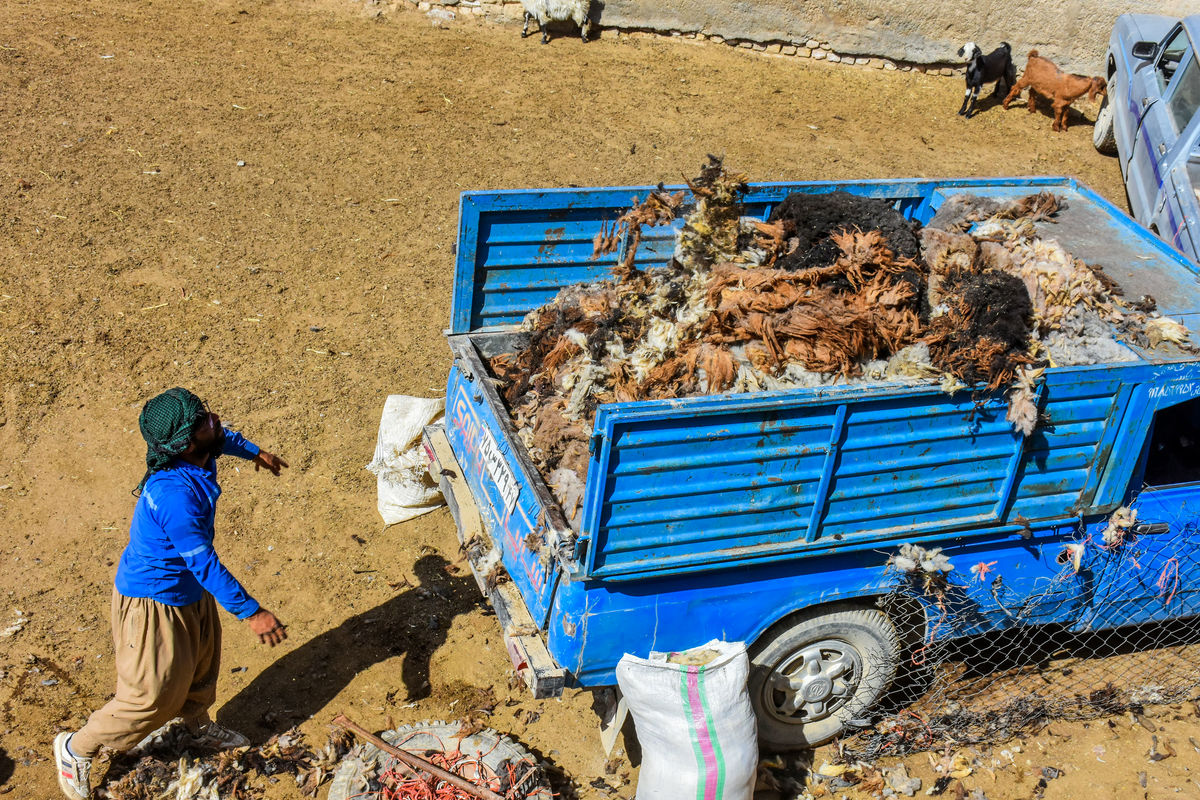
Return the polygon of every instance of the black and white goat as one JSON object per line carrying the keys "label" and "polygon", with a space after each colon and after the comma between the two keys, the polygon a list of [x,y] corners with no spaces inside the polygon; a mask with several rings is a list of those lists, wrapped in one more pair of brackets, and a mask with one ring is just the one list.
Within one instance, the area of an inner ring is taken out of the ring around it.
{"label": "black and white goat", "polygon": [[967,59],[966,88],[963,104],[958,113],[969,118],[973,114],[976,98],[983,85],[995,81],[994,97],[1004,98],[1016,81],[1016,69],[1011,57],[1011,46],[1005,41],[1000,46],[985,56],[975,42],[967,42],[958,51],[959,56]]}

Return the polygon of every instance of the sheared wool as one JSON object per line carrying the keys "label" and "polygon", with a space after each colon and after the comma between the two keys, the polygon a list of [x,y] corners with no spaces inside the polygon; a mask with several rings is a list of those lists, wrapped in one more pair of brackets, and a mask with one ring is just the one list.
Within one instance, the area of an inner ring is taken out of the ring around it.
{"label": "sheared wool", "polygon": [[1154,305],[1152,299],[1144,298],[1136,304],[1125,301],[1116,282],[1099,270],[1074,257],[1057,240],[1038,237],[1031,218],[1007,220],[992,218],[976,226],[970,235],[983,240],[980,251],[984,258],[1021,277],[1033,303],[1036,337],[1045,344],[1050,363],[1056,366],[1118,362],[1136,360],[1137,355],[1122,345],[1121,341],[1154,349],[1166,342],[1186,347],[1189,334],[1184,325],[1165,317],[1148,315],[1143,308]]}
{"label": "sheared wool", "polygon": [[1061,553],[1061,558],[1063,562],[1070,564],[1073,573],[1078,574],[1081,568],[1082,560],[1086,547],[1086,541],[1069,543],[1065,545]]}
{"label": "sheared wool", "polygon": [[998,199],[965,193],[952,196],[943,203],[926,227],[950,231],[963,231],[972,223],[993,218],[1000,219],[1028,218],[1032,221],[1041,220],[1053,221],[1054,215],[1067,207],[1066,201],[1050,192],[1043,192],[1018,198]]}
{"label": "sheared wool", "polygon": [[[576,469],[581,482],[586,474],[587,458],[572,458],[568,468],[562,442],[576,437],[586,440],[597,404],[725,392],[767,391],[824,384],[861,375],[861,363],[870,362],[878,372],[887,373],[891,358],[911,343],[920,330],[917,288],[901,276],[918,270],[914,262],[895,259],[876,233],[844,232],[833,237],[842,254],[832,265],[795,272],[748,266],[749,260],[704,266],[712,252],[681,246],[680,253],[690,261],[644,271],[631,270],[620,280],[564,289],[551,305],[531,312],[522,326],[531,334],[530,344],[523,352],[493,357],[491,367],[502,381],[521,437],[534,460],[547,473],[562,468]],[[745,252],[769,262],[758,245],[760,229],[739,221]],[[929,372],[912,368],[907,355],[891,376],[916,380]],[[711,203],[695,232],[731,215],[717,213]],[[560,478],[551,488],[559,500],[574,502],[557,488],[565,484]]]}
{"label": "sheared wool", "polygon": [[979,245],[970,235],[940,229],[935,227],[926,227],[919,233],[924,260],[929,269],[927,296],[930,307],[940,306],[945,300],[940,286],[945,277],[952,272],[971,269],[979,256]]}
{"label": "sheared wool", "polygon": [[[1152,314],[1153,299],[1125,303],[1115,282],[1038,233],[1037,220],[1051,220],[1064,203],[1049,192],[1015,199],[951,197],[928,226],[915,235],[904,222],[888,222],[889,235],[920,244],[921,261],[896,255],[884,233],[823,219],[810,225],[793,213],[760,223],[743,217],[744,175],[729,173],[712,156],[691,186],[693,205],[659,187],[595,238],[596,254],[614,252],[626,236],[626,255],[609,280],[564,288],[552,302],[529,313],[522,325],[530,344],[490,360],[521,440],[575,525],[589,460],[587,443],[598,404],[705,394],[771,391],[846,383],[889,381],[935,383],[948,394],[982,386],[1006,390],[1009,423],[1026,437],[1038,426],[1036,392],[1044,367],[1137,359],[1131,347],[1188,346],[1185,327]],[[634,261],[642,227],[673,222],[684,216],[673,259],[665,266],[640,270]],[[813,206],[812,196],[792,203],[793,210]]]}
{"label": "sheared wool", "polygon": [[191,765],[186,759],[181,758],[178,764],[179,776],[167,787],[166,794],[176,800],[220,800],[216,785],[206,782],[217,772],[214,768],[202,762]]}
{"label": "sheared wool", "polygon": [[878,379],[895,380],[899,379],[920,380],[927,380],[938,376],[938,370],[932,366],[928,345],[922,342],[918,342],[902,349],[889,359],[883,362],[875,361],[864,367],[864,375]]}
{"label": "sheared wool", "polygon": [[812,194],[803,192],[792,193],[774,206],[768,222],[772,225],[782,225],[783,229],[778,240],[782,246],[774,266],[790,271],[805,271],[831,264],[840,256],[840,249],[833,237],[843,232],[874,231],[879,235],[890,252],[899,260],[915,261],[919,253],[919,243],[913,222],[905,218],[889,200],[848,193],[840,190],[827,193]]}
{"label": "sheared wool", "polygon": [[683,192],[668,193],[660,183],[656,190],[650,192],[644,201],[638,202],[635,197],[634,207],[620,217],[611,229],[604,225],[593,241],[594,254],[599,255],[614,252],[618,249],[623,238],[628,237],[630,241],[625,259],[616,267],[615,274],[619,277],[627,277],[635,271],[634,258],[641,239],[643,227],[668,224],[676,218],[676,212],[683,199]]}
{"label": "sheared wool", "polygon": [[1118,547],[1122,544],[1137,520],[1137,510],[1122,505],[1111,515],[1105,528],[1102,532],[1102,541],[1104,546],[1110,549]]}
{"label": "sheared wool", "polygon": [[[1143,298],[1135,303],[1125,302],[1116,283],[1101,271],[1074,257],[1055,240],[1039,236],[1034,221],[1051,218],[1065,204],[1044,193],[1015,201],[995,202],[966,195],[951,197],[921,234],[931,272],[929,297],[932,319],[948,311],[941,287],[949,271],[962,265],[972,253],[968,238],[979,245],[973,269],[994,270],[1020,276],[1032,303],[1030,354],[1054,366],[1125,362],[1139,357],[1127,344],[1154,349],[1166,341],[1187,347],[1187,329],[1175,321],[1147,313],[1154,305],[1153,298]],[[1013,419],[1028,419],[1027,409],[1013,413]],[[947,231],[932,227],[940,223]]]}
{"label": "sheared wool", "polygon": [[575,470],[560,467],[547,474],[547,485],[556,496],[568,520],[574,523],[582,501],[585,484]]}
{"label": "sheared wool", "polygon": [[1183,345],[1188,341],[1189,335],[1187,328],[1177,321],[1164,317],[1155,317],[1146,321],[1145,327],[1151,347],[1156,347],[1165,342],[1177,345]]}
{"label": "sheared wool", "polygon": [[1015,241],[1010,246],[1016,273],[1022,278],[1033,302],[1039,333],[1044,334],[1062,328],[1069,320],[1086,309],[1094,312],[1107,322],[1116,324],[1122,320],[1123,314],[1097,274],[1068,252],[1056,241],[1034,237]]}
{"label": "sheared wool", "polygon": [[248,747],[216,752],[199,745],[180,723],[169,728],[134,753],[115,755],[99,793],[113,800],[251,800],[264,797],[264,791],[255,784],[259,778],[274,783],[283,775],[293,776],[301,795],[315,797],[320,786],[328,779],[351,744],[351,736],[343,731],[332,732],[325,747],[315,752],[304,743],[302,735],[294,729],[273,737],[260,747]]}
{"label": "sheared wool", "polygon": [[1014,429],[1026,437],[1032,434],[1038,421],[1038,413],[1036,391],[1037,385],[1044,372],[1044,368],[1034,368],[1025,366],[1016,370],[1016,377],[1012,387],[1007,391],[1008,409],[1005,417],[1013,425]]}
{"label": "sheared wool", "polygon": [[928,345],[932,363],[938,370],[953,375],[965,384],[983,383],[990,389],[996,389],[1011,383],[1019,367],[1033,362],[1029,355],[1031,307],[1029,297],[1019,278],[1007,272],[973,265],[966,269],[955,268],[945,275],[940,287],[945,310],[931,316],[929,326],[922,340]]}
{"label": "sheared wool", "polygon": [[953,565],[943,553],[941,548],[927,548],[910,543],[906,543],[901,545],[897,553],[890,556],[887,565],[899,571],[907,573],[919,572],[932,573],[947,573],[953,571]]}
{"label": "sheared wool", "polygon": [[927,548],[910,543],[902,544],[897,553],[892,554],[887,561],[887,566],[900,572],[917,585],[928,595],[935,598],[943,598],[949,585],[948,576],[955,568],[940,548]]}
{"label": "sheared wool", "polygon": [[1053,330],[1041,338],[1046,359],[1051,366],[1068,366],[1101,363],[1117,363],[1137,360],[1137,354],[1114,336],[1112,325],[1102,319],[1094,310],[1084,308],[1078,310],[1063,321],[1059,329]]}
{"label": "sheared wool", "polygon": [[702,267],[737,258],[742,249],[741,200],[748,188],[745,175],[726,171],[720,158],[710,155],[707,162],[696,179],[686,182],[695,199],[694,210],[686,217],[678,238],[677,260],[682,263]]}

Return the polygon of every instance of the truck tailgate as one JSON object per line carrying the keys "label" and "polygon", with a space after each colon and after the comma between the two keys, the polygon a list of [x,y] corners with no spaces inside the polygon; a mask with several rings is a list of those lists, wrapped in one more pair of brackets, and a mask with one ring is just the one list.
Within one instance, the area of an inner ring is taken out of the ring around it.
{"label": "truck tailgate", "polygon": [[564,537],[561,526],[554,523],[561,513],[532,468],[491,385],[480,382],[488,379],[474,353],[460,354],[450,374],[446,404],[446,434],[471,493],[478,503],[482,524],[498,552],[502,566],[492,576],[493,583],[511,580],[524,598],[532,619],[540,627],[545,625],[559,573],[558,548]]}

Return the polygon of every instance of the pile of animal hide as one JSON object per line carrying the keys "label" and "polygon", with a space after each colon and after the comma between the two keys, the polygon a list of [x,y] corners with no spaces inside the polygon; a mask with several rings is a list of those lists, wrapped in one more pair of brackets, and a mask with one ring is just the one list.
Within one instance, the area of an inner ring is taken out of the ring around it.
{"label": "pile of animal hide", "polygon": [[320,786],[330,777],[340,761],[353,744],[352,735],[342,730],[333,731],[324,747],[316,752],[303,741],[303,737],[295,728],[273,737],[265,745],[217,752],[200,748],[182,725],[177,724],[158,734],[134,753],[117,755],[110,766],[105,790],[109,800],[159,800],[166,797],[176,800],[253,800],[264,796],[264,790],[251,783],[255,775],[274,782],[282,775],[293,775],[300,794],[314,798]]}
{"label": "pile of animal hide", "polygon": [[[527,346],[490,360],[519,434],[570,519],[575,519],[588,465],[587,443],[598,404],[873,381],[939,382],[947,392],[979,387],[1008,390],[1009,421],[1026,436],[1037,426],[1036,387],[1045,366],[1111,362],[1137,358],[1120,340],[1153,347],[1164,341],[1185,345],[1184,326],[1154,315],[1152,299],[1127,304],[1111,279],[1038,234],[1034,221],[1052,220],[1064,204],[1049,192],[1009,201],[963,195],[949,199],[924,229],[905,219],[888,201],[842,193],[792,195],[776,206],[766,223],[742,217],[746,177],[728,172],[713,156],[689,186],[695,204],[685,208],[683,192],[669,193],[661,185],[594,239],[596,255],[614,252],[627,240],[626,253],[610,280],[564,288],[551,302],[526,316]],[[643,228],[670,223],[686,210],[673,259],[665,266],[639,271],[634,259]]]}

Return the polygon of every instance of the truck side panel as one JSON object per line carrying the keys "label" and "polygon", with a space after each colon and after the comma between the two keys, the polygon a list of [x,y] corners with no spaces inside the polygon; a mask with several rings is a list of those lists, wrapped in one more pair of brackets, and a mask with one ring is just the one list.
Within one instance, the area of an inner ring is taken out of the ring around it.
{"label": "truck side panel", "polygon": [[519,590],[533,619],[541,626],[547,618],[558,574],[556,562],[543,556],[544,548],[526,542],[541,542],[546,533],[545,508],[512,451],[513,440],[496,432],[504,430],[478,387],[465,377],[461,368],[455,365],[451,370],[448,382],[446,409],[446,433],[480,511],[481,518],[501,556],[506,575],[496,574],[494,580],[511,579]]}
{"label": "truck side panel", "polygon": [[977,399],[967,392],[952,396],[911,387],[880,397],[878,386],[864,392],[823,390],[780,396],[711,397],[601,408],[596,420],[598,441],[588,473],[607,480],[589,481],[581,532],[589,539],[585,575],[627,581],[648,575],[732,567],[758,560],[965,534],[992,526],[1059,523],[1085,514],[1111,511],[1124,501],[1125,485],[1100,483],[1133,386],[1164,370],[1139,362],[1048,371],[1040,427],[1026,440],[1006,421],[1004,396]]}
{"label": "truck side panel", "polygon": [[1041,409],[1042,423],[1025,442],[1020,475],[1012,508],[1006,519],[1044,520],[1079,514],[1086,508],[1101,511],[1111,510],[1123,501],[1123,496],[1097,498],[1095,494],[1109,453],[1121,429],[1121,419],[1128,402],[1131,383],[1144,379],[1151,371],[1144,366],[1130,364],[1116,367],[1110,365],[1047,371],[1046,377],[1046,401]]}
{"label": "truck side panel", "polygon": [[731,567],[752,560],[783,557],[817,549],[861,543],[996,522],[1006,508],[1019,466],[1022,438],[1005,418],[1004,397],[975,398],[965,392],[950,396],[934,388],[892,385],[886,389],[845,387],[782,394],[693,398],[667,403],[601,407],[595,427],[602,444],[593,453],[581,530],[592,537],[587,552],[587,575],[615,579],[658,573]]}
{"label": "truck side panel", "polygon": [[[877,548],[790,560],[776,560],[699,576],[682,574],[630,582],[564,580],[559,583],[548,633],[550,653],[584,685],[615,684],[614,667],[625,651],[644,657],[651,651],[682,650],[711,639],[753,642],[773,623],[795,611],[831,602],[854,600],[867,603],[901,585],[905,578],[885,566],[891,551]],[[1006,626],[1030,595],[1052,589],[1055,600],[1026,613],[1025,622],[1069,622],[1079,617],[1087,604],[1098,601],[1068,563],[1058,563],[1066,543],[1073,541],[1078,520],[1064,526],[1034,528],[1027,539],[1019,532],[991,532],[972,541],[943,542],[956,569],[953,580],[961,586],[957,603],[974,607],[978,633]],[[974,581],[969,568],[979,563],[991,564],[987,583]],[[940,612],[931,603],[927,608],[928,628],[933,628]]]}

